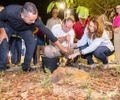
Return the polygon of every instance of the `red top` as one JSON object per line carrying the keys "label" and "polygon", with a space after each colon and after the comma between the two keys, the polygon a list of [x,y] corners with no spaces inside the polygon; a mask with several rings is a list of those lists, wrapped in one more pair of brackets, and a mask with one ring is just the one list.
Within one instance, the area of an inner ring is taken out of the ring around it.
{"label": "red top", "polygon": [[85,25],[83,25],[79,22],[81,21],[77,21],[74,25],[73,28],[75,32],[76,37],[77,39],[81,39],[82,36],[84,32],[84,30],[89,21],[88,18],[85,22]]}

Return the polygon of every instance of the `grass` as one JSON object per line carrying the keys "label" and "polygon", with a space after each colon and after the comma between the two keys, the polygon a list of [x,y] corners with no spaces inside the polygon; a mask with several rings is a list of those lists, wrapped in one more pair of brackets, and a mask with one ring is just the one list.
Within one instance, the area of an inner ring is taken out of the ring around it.
{"label": "grass", "polygon": [[46,73],[44,73],[46,74],[41,77],[40,78],[40,83],[41,87],[49,91],[53,90],[52,89],[51,76],[50,78],[51,74],[51,73],[49,69],[45,68]]}
{"label": "grass", "polygon": [[93,90],[92,90],[90,86],[88,86],[87,93],[86,100],[93,100],[92,97]]}
{"label": "grass", "polygon": [[120,75],[120,65],[116,65],[116,72],[119,77]]}

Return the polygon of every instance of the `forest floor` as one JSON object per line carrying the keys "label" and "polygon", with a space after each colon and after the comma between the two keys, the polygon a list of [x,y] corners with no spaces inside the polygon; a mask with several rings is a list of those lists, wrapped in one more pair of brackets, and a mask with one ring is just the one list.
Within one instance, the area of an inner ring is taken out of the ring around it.
{"label": "forest floor", "polygon": [[58,67],[58,69],[51,74],[48,69],[46,74],[39,68],[38,67],[36,71],[26,73],[22,71],[20,67],[14,67],[5,72],[1,72],[0,75],[0,100],[120,100],[120,70],[119,66],[112,68],[108,68],[110,69],[103,70],[101,66],[98,67],[94,69],[90,69],[90,67],[88,66],[83,65],[79,65],[79,69],[77,65],[77,67],[71,67],[67,66],[63,67]]}

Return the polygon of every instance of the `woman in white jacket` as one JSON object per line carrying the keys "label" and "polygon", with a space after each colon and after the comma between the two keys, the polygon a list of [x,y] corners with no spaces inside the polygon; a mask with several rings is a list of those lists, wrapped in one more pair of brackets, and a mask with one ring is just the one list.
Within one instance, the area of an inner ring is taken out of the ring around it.
{"label": "woman in white jacket", "polygon": [[92,68],[95,68],[96,67],[92,58],[93,54],[94,55],[103,62],[104,66],[104,68],[107,68],[108,66],[108,61],[107,56],[110,56],[114,51],[114,47],[112,43],[109,38],[108,31],[104,30],[103,24],[99,21],[97,17],[95,18],[96,17],[92,18],[91,19],[87,27],[84,32],[84,34],[80,40],[75,44],[72,45],[73,48],[78,48],[80,49],[76,49],[74,54],[70,55],[69,56],[70,59],[72,59],[79,55],[83,55],[84,57],[85,58],[86,58],[89,65],[91,65]]}

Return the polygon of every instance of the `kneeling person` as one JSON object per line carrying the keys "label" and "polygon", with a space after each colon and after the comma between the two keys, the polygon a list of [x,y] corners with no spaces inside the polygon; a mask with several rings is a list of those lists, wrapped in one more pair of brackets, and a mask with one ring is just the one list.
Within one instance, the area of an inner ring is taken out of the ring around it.
{"label": "kneeling person", "polygon": [[[57,37],[59,41],[63,46],[64,47],[68,49],[69,51],[70,47],[70,43],[71,45],[74,41],[74,38],[75,36],[73,28],[74,20],[70,17],[66,18],[62,21],[62,23],[61,24],[57,24],[53,26],[51,30],[53,34]],[[59,49],[59,48],[52,44],[50,45],[45,47],[44,52],[45,56],[49,58],[52,58],[61,56],[62,54]]]}
{"label": "kneeling person", "polygon": [[74,58],[79,55],[83,55],[84,57],[85,58],[86,58],[89,65],[91,65],[92,68],[95,68],[96,67],[92,58],[93,54],[94,55],[103,62],[104,66],[104,68],[107,68],[108,66],[108,61],[107,57],[111,55],[113,53],[114,49],[114,47],[112,43],[109,38],[108,33],[109,35],[108,31],[104,30],[103,26],[102,25],[98,20],[97,18],[98,17],[94,18],[91,19],[89,24],[88,25],[88,26],[85,31],[83,36],[82,37],[77,43],[78,44],[73,45],[72,47],[76,48],[80,48],[76,51],[75,52],[75,53],[71,55],[69,55],[69,58],[73,59]]}

